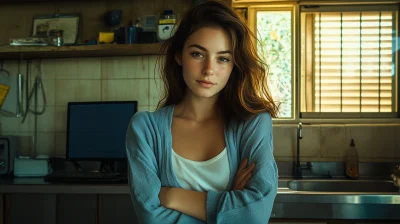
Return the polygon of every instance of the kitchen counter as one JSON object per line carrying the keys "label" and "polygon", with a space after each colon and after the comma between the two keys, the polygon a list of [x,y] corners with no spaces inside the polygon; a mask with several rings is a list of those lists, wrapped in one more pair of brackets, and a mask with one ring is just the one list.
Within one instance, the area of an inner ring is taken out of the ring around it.
{"label": "kitchen counter", "polygon": [[[44,181],[43,178],[2,178],[0,181],[0,193],[34,193],[57,194],[68,194],[72,193],[79,194],[129,194],[129,189],[127,183],[57,183]],[[303,202],[326,203],[342,203],[361,204],[365,203],[386,204],[400,204],[400,192],[345,192],[301,191],[292,190],[287,187],[288,182],[295,179],[285,178],[283,179],[279,179],[278,194],[277,199],[281,200],[290,197],[292,200],[286,202]]]}
{"label": "kitchen counter", "polygon": [[[368,219],[391,220],[400,220],[400,192],[339,192],[307,191],[299,191],[288,189],[288,182],[294,180],[290,178],[280,178],[278,192],[271,216],[273,218],[285,218],[326,219]],[[111,195],[129,195],[129,189],[127,184],[111,184],[65,183],[49,183],[40,178],[4,178],[0,180],[0,194],[22,194],[26,193],[33,194],[73,194],[100,195],[104,194]]]}

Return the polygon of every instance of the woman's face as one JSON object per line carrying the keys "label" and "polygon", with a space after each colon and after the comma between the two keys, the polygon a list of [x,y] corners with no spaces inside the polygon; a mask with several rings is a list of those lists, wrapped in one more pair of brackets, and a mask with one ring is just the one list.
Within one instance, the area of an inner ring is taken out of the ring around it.
{"label": "woman's face", "polygon": [[204,97],[209,98],[214,97],[218,97],[219,92],[226,86],[232,71],[234,65],[233,61],[230,37],[227,34],[222,28],[215,26],[201,28],[189,36],[184,45],[181,55],[176,55],[176,62],[182,66],[183,78],[188,88],[187,89],[186,94],[192,94],[197,97]]}

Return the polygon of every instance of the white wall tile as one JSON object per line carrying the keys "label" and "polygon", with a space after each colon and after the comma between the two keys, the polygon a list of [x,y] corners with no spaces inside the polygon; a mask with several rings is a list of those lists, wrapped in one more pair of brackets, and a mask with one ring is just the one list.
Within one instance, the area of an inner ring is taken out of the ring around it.
{"label": "white wall tile", "polygon": [[150,86],[150,100],[149,105],[151,106],[158,105],[158,102],[161,100],[162,92],[164,88],[163,84],[161,80],[162,79],[151,79],[149,80]]}
{"label": "white wall tile", "polygon": [[101,94],[100,87],[101,83],[100,80],[56,80],[56,106],[62,106],[67,105],[68,102],[97,101],[101,100]]}
{"label": "white wall tile", "polygon": [[152,79],[159,79],[161,78],[160,73],[160,68],[162,64],[162,59],[163,61],[164,57],[160,57],[152,55],[153,56],[149,56],[149,78]]}
{"label": "white wall tile", "polygon": [[[61,59],[43,59],[42,58],[41,63],[42,79],[56,79],[57,73],[57,61]],[[32,62],[36,64],[38,60],[36,60]],[[35,66],[35,64],[32,65]]]}
{"label": "white wall tile", "polygon": [[[35,59],[37,60],[32,60],[30,64],[30,68],[29,73],[30,79],[34,79],[37,76],[44,80],[54,80],[56,77],[56,70],[57,72],[56,64],[57,60],[53,59]],[[25,70],[22,74],[26,74]],[[26,61],[23,62],[26,63]]]}
{"label": "white wall tile", "polygon": [[29,133],[21,133],[15,134],[19,136],[21,143],[21,148],[19,149],[17,149],[19,153],[19,155],[26,156],[31,156],[32,151],[33,147],[33,137],[34,133],[33,132],[31,133],[27,132]]}
{"label": "white wall tile", "polygon": [[106,57],[101,59],[101,67],[102,79],[118,79],[139,78],[149,78],[149,63],[148,56],[135,56],[133,57]]}
{"label": "white wall tile", "polygon": [[302,128],[303,137],[300,141],[300,158],[302,161],[302,157],[306,157],[319,158],[321,157],[321,150],[320,152],[321,144],[321,129],[319,125],[304,125],[303,123],[303,130]]}
{"label": "white wall tile", "polygon": [[274,156],[277,157],[290,157],[295,158],[296,140],[296,129],[294,125],[274,125],[273,128],[274,150]]}
{"label": "white wall tile", "polygon": [[[55,79],[41,79],[42,84],[40,86],[38,83],[37,96],[37,104],[40,105],[44,105],[46,102],[46,105],[54,106],[55,104],[55,97],[56,93],[55,86]],[[31,108],[33,108],[35,104],[35,93],[32,91],[36,91],[33,89],[35,85],[35,77],[31,77],[30,87],[29,92],[30,95],[32,93],[31,101],[30,99]],[[24,97],[25,99],[25,94]]]}
{"label": "white wall tile", "polygon": [[145,106],[149,105],[149,90],[148,85],[149,79],[131,79],[129,80],[102,80],[102,100],[107,101],[130,100],[134,100],[138,101],[138,105],[141,106],[145,105]]}
{"label": "white wall tile", "polygon": [[[26,75],[26,61],[11,60],[7,60],[3,62],[3,69],[7,71],[8,71],[9,75],[17,75],[19,71],[22,75]],[[0,75],[2,76],[6,74],[6,72],[1,72]],[[0,64],[1,67],[1,63]]]}
{"label": "white wall tile", "polygon": [[[36,76],[32,76],[29,83],[29,87],[28,92],[31,97],[30,102],[31,108],[34,108],[35,102],[35,92],[36,90],[37,98],[37,105],[44,106],[42,105],[54,106],[55,104],[56,89],[55,91],[56,82],[55,79],[39,79],[38,82],[42,81],[40,85],[40,83],[37,84],[38,88],[35,90]],[[25,107],[25,102],[26,98],[24,92],[23,99],[24,100],[23,104]]]}
{"label": "white wall tile", "polygon": [[339,158],[337,159],[342,160],[345,154],[346,145],[345,142],[345,126],[343,125],[321,125],[321,151],[322,157]]}
{"label": "white wall tile", "polygon": [[36,155],[47,155],[51,157],[53,157],[55,154],[55,132],[38,132],[37,137],[37,142]]}
{"label": "white wall tile", "polygon": [[66,132],[56,132],[55,135],[55,154],[54,156],[58,158],[65,158],[66,156]]}
{"label": "white wall tile", "polygon": [[32,148],[33,150],[33,133],[27,132],[5,132],[1,134],[5,136],[18,136],[20,143],[21,143],[20,148],[17,148],[17,151],[18,155],[25,156],[31,156]]}
{"label": "white wall tile", "polygon": [[37,131],[44,132],[51,132],[55,131],[55,124],[54,126],[55,118],[54,120],[55,114],[55,107],[53,106],[47,106],[44,111],[44,113],[40,115],[32,115],[30,120],[29,123],[30,130],[35,130],[35,116],[36,116],[37,127]]}
{"label": "white wall tile", "polygon": [[22,118],[12,117],[0,116],[0,121],[2,124],[2,131],[5,132],[11,133],[28,132],[32,131],[29,126],[30,118],[31,120],[32,115],[33,114],[29,113],[26,118],[23,124],[22,122]]}
{"label": "white wall tile", "polygon": [[57,70],[56,73],[56,79],[101,79],[101,58],[69,58],[67,59],[58,59],[56,65]]}
{"label": "white wall tile", "polygon": [[150,111],[149,108],[149,106],[138,106],[138,112],[141,111]]}
{"label": "white wall tile", "polygon": [[54,118],[55,116],[55,123],[54,121],[55,127],[55,131],[58,132],[65,132],[67,128],[67,105],[63,105],[65,106],[56,106],[55,109],[55,113]]}
{"label": "white wall tile", "polygon": [[355,139],[355,145],[359,155],[359,158],[364,161],[371,161],[383,159],[392,159],[395,155],[395,133],[396,129],[395,126],[379,125],[346,125],[346,145],[350,144],[351,139]]}
{"label": "white wall tile", "polygon": [[157,107],[157,105],[153,105],[149,106],[149,107],[148,111],[152,112],[156,111]]}

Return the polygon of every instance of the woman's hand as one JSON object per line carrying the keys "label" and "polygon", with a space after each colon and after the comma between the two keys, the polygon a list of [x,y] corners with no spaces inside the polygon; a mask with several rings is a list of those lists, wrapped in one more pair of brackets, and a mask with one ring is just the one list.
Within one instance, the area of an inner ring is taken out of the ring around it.
{"label": "woman's hand", "polygon": [[248,160],[247,158],[243,160],[235,176],[231,190],[241,190],[245,187],[252,176],[252,172],[255,166],[255,163],[254,163],[249,166],[247,166],[248,164]]}

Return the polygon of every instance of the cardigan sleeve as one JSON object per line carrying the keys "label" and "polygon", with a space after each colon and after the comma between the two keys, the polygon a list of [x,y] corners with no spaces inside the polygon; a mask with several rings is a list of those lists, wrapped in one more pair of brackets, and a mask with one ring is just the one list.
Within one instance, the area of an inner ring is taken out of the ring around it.
{"label": "cardigan sleeve", "polygon": [[256,224],[261,223],[268,223],[271,214],[274,201],[277,193],[278,185],[278,172],[275,160],[273,154],[272,121],[270,115],[266,113],[262,113],[243,124],[241,132],[239,129],[239,156],[241,161],[247,157],[249,160],[249,164],[255,162],[256,165],[253,171],[253,175],[245,189],[241,190],[219,192],[209,191],[207,195],[207,223],[252,223]]}
{"label": "cardigan sleeve", "polygon": [[161,206],[158,196],[160,191],[161,183],[159,176],[159,172],[163,172],[158,169],[158,167],[154,150],[149,144],[153,141],[151,138],[155,131],[150,129],[149,115],[142,113],[137,113],[132,119],[129,125],[126,135],[126,147],[128,166],[128,177],[131,197],[133,204],[139,223],[149,223],[153,224],[162,223],[205,223],[200,220],[182,213]]}

